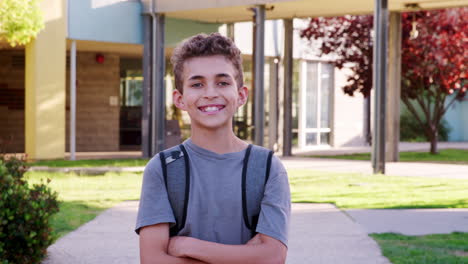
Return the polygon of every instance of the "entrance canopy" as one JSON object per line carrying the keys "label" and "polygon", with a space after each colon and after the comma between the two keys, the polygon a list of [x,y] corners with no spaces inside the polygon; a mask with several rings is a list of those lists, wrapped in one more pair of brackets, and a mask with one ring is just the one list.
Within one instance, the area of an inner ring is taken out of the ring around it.
{"label": "entrance canopy", "polygon": [[[175,0],[152,0],[156,2],[154,11],[160,13],[165,13],[167,17],[195,20],[197,21],[223,23],[246,21],[252,21],[252,13],[248,11],[252,6],[262,4],[266,5],[266,19],[279,19],[302,18],[314,16],[336,16],[348,14],[371,14],[374,10],[374,0],[354,0],[350,1],[334,0],[321,1],[313,0],[301,0],[297,1],[285,0],[199,0],[195,1]],[[389,0],[388,7],[390,11],[412,11],[422,9],[437,9],[466,6],[468,5],[468,0]],[[144,0],[145,9],[149,11],[152,5],[150,0]]]}
{"label": "entrance canopy", "polygon": [[[324,1],[310,0],[200,0],[196,1],[174,0],[143,0],[144,12],[148,20],[148,37],[145,46],[148,51],[152,50],[152,59],[146,63],[145,69],[149,69],[153,65],[152,72],[153,80],[145,93],[150,94],[149,87],[153,87],[152,109],[146,112],[153,113],[152,130],[152,144],[145,144],[149,146],[164,141],[164,113],[158,112],[161,116],[155,118],[155,109],[164,109],[163,103],[158,103],[159,95],[163,96],[163,86],[164,60],[158,61],[162,56],[158,56],[158,50],[164,50],[164,25],[165,17],[176,18],[209,23],[229,23],[254,20],[254,73],[264,73],[264,19],[285,19],[284,91],[283,116],[283,155],[287,156],[291,154],[291,124],[292,116],[291,111],[292,99],[291,95],[292,87],[292,35],[293,31],[292,18],[300,18],[324,16],[337,16],[349,14],[374,14],[375,40],[373,62],[373,84],[375,100],[372,161],[375,173],[385,173],[386,133],[387,120],[386,105],[389,98],[394,98],[393,108],[388,113],[398,113],[389,117],[388,121],[392,128],[399,132],[399,93],[394,95],[391,91],[400,91],[400,74],[401,12],[468,6],[468,0],[355,0],[351,1],[333,0]],[[263,101],[264,86],[263,74],[254,75],[255,107],[254,115],[255,137],[255,144],[263,145],[264,116]],[[398,137],[392,135],[388,144],[393,146],[389,156],[398,153]],[[387,97],[387,74],[393,75],[389,90],[391,97]],[[392,13],[392,24],[389,28],[389,13]],[[389,47],[391,56],[387,60]],[[389,35],[388,28],[392,29]],[[147,77],[151,76],[148,70]]]}

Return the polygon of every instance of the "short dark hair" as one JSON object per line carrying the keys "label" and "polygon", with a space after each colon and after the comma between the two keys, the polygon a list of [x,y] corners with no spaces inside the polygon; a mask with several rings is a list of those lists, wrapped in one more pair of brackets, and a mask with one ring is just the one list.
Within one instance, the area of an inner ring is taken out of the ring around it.
{"label": "short dark hair", "polygon": [[183,82],[182,75],[184,62],[188,59],[196,57],[219,55],[223,56],[232,63],[236,72],[234,77],[239,88],[243,86],[243,74],[241,53],[232,40],[217,33],[212,33],[210,34],[199,34],[191,37],[185,40],[174,49],[171,60],[175,77],[175,86],[178,91],[182,93],[183,91]]}

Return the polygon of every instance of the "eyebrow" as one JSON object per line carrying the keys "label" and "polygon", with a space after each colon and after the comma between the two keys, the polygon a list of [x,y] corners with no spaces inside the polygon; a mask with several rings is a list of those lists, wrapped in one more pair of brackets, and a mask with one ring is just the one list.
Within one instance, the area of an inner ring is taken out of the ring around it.
{"label": "eyebrow", "polygon": [[231,78],[231,76],[229,74],[225,73],[220,73],[215,76],[218,78],[223,78],[221,77]]}
{"label": "eyebrow", "polygon": [[200,75],[193,75],[195,76],[191,76],[188,80],[195,80],[204,79],[204,77]]}
{"label": "eyebrow", "polygon": [[[216,78],[231,78],[231,76],[229,74],[225,73],[218,73],[217,75],[216,73]],[[188,80],[198,80],[205,79],[205,77],[200,75],[193,75],[195,76],[191,76]]]}

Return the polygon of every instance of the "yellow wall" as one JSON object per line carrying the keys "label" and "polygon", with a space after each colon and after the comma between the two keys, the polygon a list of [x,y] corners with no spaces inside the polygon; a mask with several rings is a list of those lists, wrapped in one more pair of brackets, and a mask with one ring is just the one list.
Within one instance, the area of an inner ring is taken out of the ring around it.
{"label": "yellow wall", "polygon": [[45,29],[39,33],[36,39],[26,46],[26,65],[25,126],[26,139],[25,142],[25,150],[28,155],[28,159],[34,160],[39,159],[46,159],[63,158],[65,150],[65,94],[66,80],[65,76],[66,66],[66,32],[67,28],[66,9],[66,0],[43,0],[40,4],[45,20]]}

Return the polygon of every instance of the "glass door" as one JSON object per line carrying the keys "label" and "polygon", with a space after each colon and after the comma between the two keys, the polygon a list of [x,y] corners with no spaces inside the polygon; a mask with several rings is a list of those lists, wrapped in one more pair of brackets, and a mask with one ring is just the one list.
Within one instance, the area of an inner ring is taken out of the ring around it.
{"label": "glass door", "polygon": [[299,120],[299,146],[301,149],[320,146],[327,146],[330,144],[331,122],[331,108],[333,83],[333,73],[334,67],[330,64],[322,62],[307,61],[303,61],[301,69],[300,113]]}

